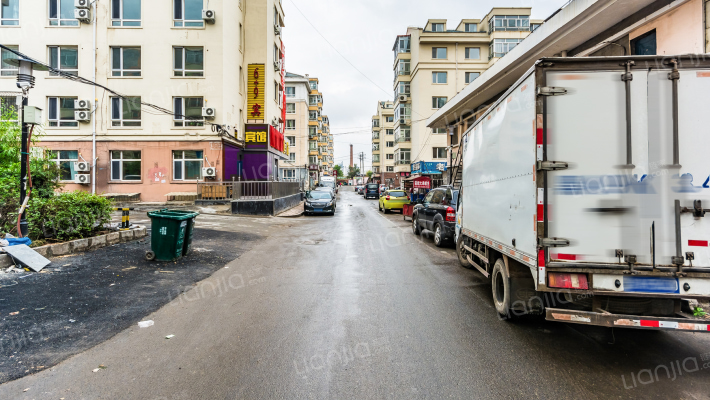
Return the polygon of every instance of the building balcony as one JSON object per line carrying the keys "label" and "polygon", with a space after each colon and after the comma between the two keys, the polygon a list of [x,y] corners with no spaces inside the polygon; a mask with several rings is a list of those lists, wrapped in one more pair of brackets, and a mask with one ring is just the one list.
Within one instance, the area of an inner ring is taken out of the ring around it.
{"label": "building balcony", "polygon": [[408,136],[400,136],[395,138],[395,142],[398,143],[410,143],[411,141],[411,137],[407,135]]}
{"label": "building balcony", "polygon": [[372,150],[372,154],[374,155],[378,155],[380,154],[380,150],[378,149],[376,150]]}
{"label": "building balcony", "polygon": [[309,155],[318,155],[318,150],[313,150],[312,148],[309,152]]}

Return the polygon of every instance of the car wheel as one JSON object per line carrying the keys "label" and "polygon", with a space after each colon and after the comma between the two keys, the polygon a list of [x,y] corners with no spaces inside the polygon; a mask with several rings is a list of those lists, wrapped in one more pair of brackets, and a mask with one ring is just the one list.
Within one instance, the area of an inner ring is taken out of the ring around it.
{"label": "car wheel", "polygon": [[416,213],[414,214],[412,218],[412,229],[414,234],[416,235],[420,235],[421,233],[421,229],[419,226]]}
{"label": "car wheel", "polygon": [[434,242],[437,247],[441,247],[444,245],[443,232],[442,228],[440,223],[436,223],[434,229]]}
{"label": "car wheel", "polygon": [[464,247],[465,243],[463,234],[459,234],[459,237],[456,245],[457,255],[460,263],[462,267],[470,269],[472,266],[470,262],[468,260],[466,256]]}

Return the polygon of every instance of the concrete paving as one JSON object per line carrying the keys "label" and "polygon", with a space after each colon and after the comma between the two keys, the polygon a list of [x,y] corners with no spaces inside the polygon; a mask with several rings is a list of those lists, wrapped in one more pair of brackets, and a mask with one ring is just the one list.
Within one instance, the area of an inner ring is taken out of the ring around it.
{"label": "concrete paving", "polygon": [[[344,190],[340,192],[337,215],[293,219],[263,218],[266,236],[250,250],[156,312],[142,318],[156,322],[149,328],[130,327],[116,336],[49,369],[0,386],[0,399],[188,399],[337,398],[384,399],[443,398],[517,399],[522,398],[664,398],[705,399],[710,391],[710,337],[701,334],[595,329],[531,319],[513,323],[500,320],[493,309],[488,281],[475,272],[459,267],[453,249],[436,249],[429,233],[417,238],[399,214],[384,215],[378,212],[376,202]],[[240,227],[240,218],[215,217],[214,224],[227,224],[232,230]],[[273,221],[289,222],[275,229],[265,229]],[[681,370],[669,378],[665,372]]]}

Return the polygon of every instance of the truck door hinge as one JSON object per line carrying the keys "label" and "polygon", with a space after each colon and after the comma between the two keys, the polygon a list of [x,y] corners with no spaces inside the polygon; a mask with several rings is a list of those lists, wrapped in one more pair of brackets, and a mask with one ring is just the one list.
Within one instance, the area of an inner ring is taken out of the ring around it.
{"label": "truck door hinge", "polygon": [[570,165],[566,162],[550,161],[537,161],[537,170],[543,170],[548,171],[561,170],[568,169]]}
{"label": "truck door hinge", "polygon": [[566,239],[558,238],[540,238],[539,240],[541,248],[542,247],[566,247],[570,245],[570,241]]}
{"label": "truck door hinge", "polygon": [[562,95],[567,94],[567,89],[560,87],[538,87],[537,92],[538,96],[551,96]]}

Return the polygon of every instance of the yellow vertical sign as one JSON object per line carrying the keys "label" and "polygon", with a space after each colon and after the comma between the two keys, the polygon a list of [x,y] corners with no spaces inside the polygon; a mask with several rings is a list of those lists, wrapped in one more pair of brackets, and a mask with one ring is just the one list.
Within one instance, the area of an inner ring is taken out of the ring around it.
{"label": "yellow vertical sign", "polygon": [[248,64],[247,104],[247,109],[246,111],[248,120],[264,120],[265,110],[265,80],[266,76],[265,71],[264,64]]}

